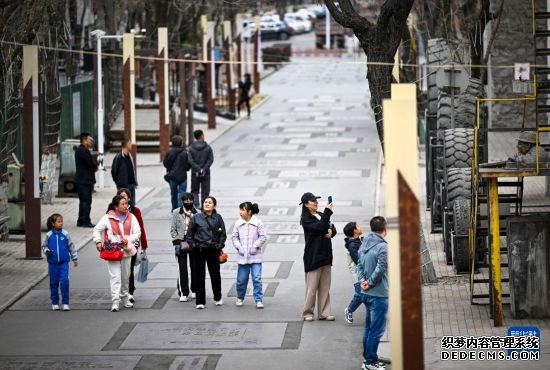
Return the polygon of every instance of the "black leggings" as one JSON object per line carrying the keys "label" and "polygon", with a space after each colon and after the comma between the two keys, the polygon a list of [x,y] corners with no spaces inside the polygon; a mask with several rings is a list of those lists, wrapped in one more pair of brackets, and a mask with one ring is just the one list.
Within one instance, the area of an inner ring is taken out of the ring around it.
{"label": "black leggings", "polygon": [[215,302],[222,299],[221,283],[220,266],[218,257],[220,252],[214,248],[206,248],[196,247],[191,251],[192,257],[192,267],[191,271],[192,275],[192,281],[195,289],[197,305],[206,303],[206,291],[205,287],[206,279],[206,266],[207,264],[211,282]]}
{"label": "black leggings", "polygon": [[237,106],[238,113],[240,116],[240,109],[242,104],[245,103],[246,103],[247,111],[248,116],[250,116],[250,98],[248,97],[246,98],[241,98],[238,103]]}

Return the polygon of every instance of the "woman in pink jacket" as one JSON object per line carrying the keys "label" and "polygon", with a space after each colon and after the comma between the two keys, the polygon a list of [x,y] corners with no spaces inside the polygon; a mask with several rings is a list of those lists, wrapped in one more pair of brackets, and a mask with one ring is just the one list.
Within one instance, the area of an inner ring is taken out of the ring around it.
{"label": "woman in pink jacket", "polygon": [[265,243],[267,239],[265,228],[261,220],[255,215],[259,213],[259,208],[256,203],[244,202],[239,205],[240,211],[240,219],[235,222],[232,234],[232,242],[238,253],[237,294],[237,306],[243,306],[243,302],[246,292],[249,276],[252,275],[253,285],[253,295],[258,309],[264,308],[261,272],[262,270],[262,247]]}

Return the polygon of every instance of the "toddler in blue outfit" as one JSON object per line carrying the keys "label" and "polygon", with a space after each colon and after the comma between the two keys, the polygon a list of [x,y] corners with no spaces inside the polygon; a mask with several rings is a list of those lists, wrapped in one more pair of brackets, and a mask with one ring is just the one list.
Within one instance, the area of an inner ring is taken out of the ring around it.
{"label": "toddler in blue outfit", "polygon": [[47,258],[50,282],[50,294],[53,311],[60,311],[59,300],[59,288],[61,288],[62,304],[63,311],[69,311],[69,261],[72,260],[76,268],[78,265],[78,258],[76,249],[67,231],[63,229],[63,217],[59,214],[55,213],[48,218],[46,224],[48,231],[42,245],[42,249]]}

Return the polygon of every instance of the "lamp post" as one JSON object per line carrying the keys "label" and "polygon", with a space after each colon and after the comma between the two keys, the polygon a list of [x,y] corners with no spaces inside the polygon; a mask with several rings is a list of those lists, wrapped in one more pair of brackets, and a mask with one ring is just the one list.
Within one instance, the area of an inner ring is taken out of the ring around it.
{"label": "lamp post", "polygon": [[[104,154],[104,99],[102,79],[102,45],[101,43],[102,39],[115,39],[119,40],[123,38],[123,35],[107,35],[105,31],[97,29],[89,33],[94,37],[96,37],[97,45],[97,114],[98,136],[98,162],[99,180],[98,185],[100,189],[104,188],[105,177]],[[144,38],[143,34],[135,37],[138,38]],[[142,34],[147,30],[141,29]]]}

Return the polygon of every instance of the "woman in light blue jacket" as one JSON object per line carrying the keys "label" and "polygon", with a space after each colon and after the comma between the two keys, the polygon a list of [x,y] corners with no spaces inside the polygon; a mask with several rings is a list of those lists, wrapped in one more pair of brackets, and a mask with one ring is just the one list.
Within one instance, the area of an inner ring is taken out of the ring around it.
{"label": "woman in light blue jacket", "polygon": [[235,222],[232,234],[232,242],[238,253],[237,294],[237,306],[242,306],[246,292],[249,276],[252,275],[254,300],[258,309],[264,308],[263,301],[263,295],[261,274],[262,268],[262,247],[265,243],[267,239],[265,228],[261,220],[255,215],[259,213],[259,208],[256,203],[244,202],[239,205],[240,211],[240,219]]}

